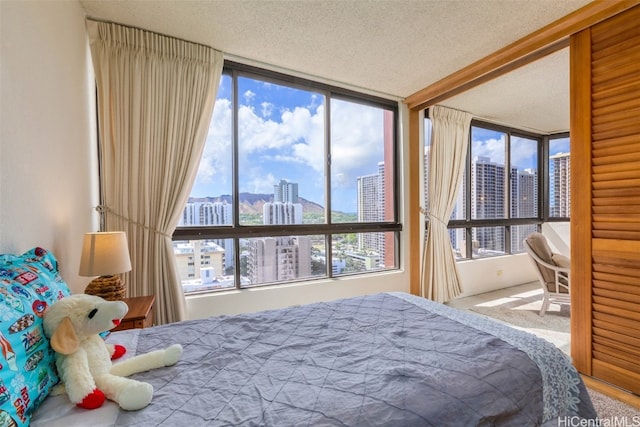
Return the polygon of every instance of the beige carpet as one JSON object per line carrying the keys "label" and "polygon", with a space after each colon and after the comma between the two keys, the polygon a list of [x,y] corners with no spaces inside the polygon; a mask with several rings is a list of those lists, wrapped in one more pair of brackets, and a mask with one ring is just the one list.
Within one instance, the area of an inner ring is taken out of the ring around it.
{"label": "beige carpet", "polygon": [[538,314],[541,306],[541,295],[515,299],[510,299],[494,306],[492,301],[470,307],[469,310],[501,321],[519,329],[526,330],[551,342],[567,354],[570,354],[570,306],[552,304],[548,311],[542,317]]}
{"label": "beige carpet", "polygon": [[[512,293],[502,289],[494,298],[485,296],[481,298],[468,297],[466,302],[462,301],[452,305],[489,317],[527,331],[548,340],[566,353],[570,354],[570,305],[551,304],[550,308],[543,317],[539,316],[542,299],[542,291],[535,287],[514,287]],[[589,389],[590,396],[601,421],[601,425],[640,426],[640,410],[593,390]]]}

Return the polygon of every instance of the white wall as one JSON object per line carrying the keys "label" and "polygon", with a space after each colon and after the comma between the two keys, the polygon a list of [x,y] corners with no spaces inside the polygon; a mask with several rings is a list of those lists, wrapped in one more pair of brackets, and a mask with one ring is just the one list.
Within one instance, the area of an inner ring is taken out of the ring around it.
{"label": "white wall", "polygon": [[[458,262],[458,266],[462,284],[463,293],[459,298],[478,294],[538,280],[533,266],[526,253],[521,254]],[[554,222],[542,224],[542,233],[546,236],[553,251],[570,257],[570,222]]]}
{"label": "white wall", "polygon": [[408,272],[401,270],[381,274],[373,276],[361,277],[354,276],[331,280],[325,280],[295,284],[261,287],[239,291],[227,291],[219,293],[187,297],[187,312],[190,319],[202,318],[213,315],[234,314],[245,312],[254,312],[267,309],[274,309],[320,301],[329,301],[342,298],[393,291],[409,292]]}
{"label": "white wall", "polygon": [[1,0],[0,5],[0,94],[0,253],[21,253],[38,245],[53,251],[59,261],[62,274],[74,292],[82,291],[89,279],[77,275],[83,233],[97,230],[97,216],[91,208],[97,204],[96,145],[94,87],[84,23],[84,12],[78,2],[20,1]]}
{"label": "white wall", "polygon": [[461,279],[461,286],[464,293],[459,297],[465,297],[530,282],[537,280],[535,271],[531,263],[526,254],[512,255],[458,262],[458,267]]}
{"label": "white wall", "polygon": [[570,258],[571,247],[570,242],[570,222],[550,222],[542,224],[542,233],[546,236],[553,251],[560,253]]}

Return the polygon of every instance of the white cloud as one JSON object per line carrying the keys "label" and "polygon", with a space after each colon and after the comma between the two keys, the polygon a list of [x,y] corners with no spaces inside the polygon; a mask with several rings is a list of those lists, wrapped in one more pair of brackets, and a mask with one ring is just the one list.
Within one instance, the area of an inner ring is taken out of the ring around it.
{"label": "white cloud", "polygon": [[516,167],[520,170],[527,168],[532,168],[537,169],[538,141],[524,138],[512,137],[511,142],[511,163],[512,167]]}
{"label": "white cloud", "polygon": [[[283,178],[282,174],[290,175],[290,180],[304,182],[307,187],[312,186],[322,190],[325,173],[325,137],[324,133],[325,107],[321,104],[317,108],[303,107],[281,110],[279,119],[273,119],[276,106],[270,103],[262,103],[260,113],[250,106],[242,105],[238,111],[239,134],[239,165],[241,172],[241,191],[272,192],[274,183]],[[377,163],[383,159],[383,115],[380,109],[344,101],[332,100],[332,181],[334,187],[354,187],[357,176],[377,173]],[[231,101],[226,99],[219,99],[216,103],[205,149],[198,173],[196,187],[209,194],[222,186],[231,190],[232,167],[231,150]],[[293,176],[296,170],[306,170],[303,176]],[[245,99],[256,96],[253,92],[245,91]]]}
{"label": "white cloud", "polygon": [[280,148],[289,145],[291,141],[290,137],[283,130],[282,126],[278,123],[272,120],[263,118],[256,114],[253,108],[244,105],[240,107],[238,114],[239,132],[239,146],[240,150],[248,154],[257,151],[269,148]]}
{"label": "white cloud", "polygon": [[246,102],[250,103],[255,97],[256,94],[250,90],[246,90],[243,95],[246,101]]}
{"label": "white cloud", "polygon": [[561,153],[570,153],[570,138],[560,138],[558,139],[550,139],[549,144],[550,155]]}
{"label": "white cloud", "polygon": [[[217,188],[224,188],[226,192],[230,192],[232,171],[231,136],[232,132],[231,125],[231,102],[227,99],[219,99],[216,102],[208,132],[207,139],[202,156],[199,167],[194,187],[198,193],[205,188],[215,184]],[[203,193],[196,195],[203,196],[209,194]]]}
{"label": "white cloud", "polygon": [[488,157],[492,162],[504,165],[505,163],[505,142],[504,138],[497,139],[493,138],[483,140],[474,140],[472,143],[472,153],[473,157]]}
{"label": "white cloud", "polygon": [[[511,142],[510,160],[512,167],[516,167],[520,170],[527,168],[537,168],[537,141],[518,137],[512,137]],[[499,139],[494,138],[483,140],[477,140],[473,141],[472,152],[474,157],[479,156],[488,157],[492,162],[505,165],[505,153],[506,145],[504,137]]]}
{"label": "white cloud", "polygon": [[345,185],[353,185],[358,176],[372,174],[377,172],[377,164],[384,159],[384,146],[383,141],[384,133],[382,109],[370,107],[343,101],[332,100],[331,108],[332,122],[332,173],[334,186]]}
{"label": "white cloud", "polygon": [[265,175],[260,174],[256,176],[256,175],[250,173],[252,176],[248,179],[244,179],[248,177],[243,175],[241,187],[244,189],[241,191],[247,191],[253,193],[259,193],[268,194],[273,193],[273,185],[279,181],[273,174],[269,173]]}
{"label": "white cloud", "polygon": [[292,112],[286,112],[283,116],[283,125],[287,127],[293,138],[292,151],[293,157],[299,162],[307,165],[316,171],[323,172],[325,163],[324,134],[324,106],[321,106],[316,109],[316,114],[311,114],[311,111],[305,108],[297,108]]}
{"label": "white cloud", "polygon": [[267,118],[271,116],[274,108],[274,104],[267,102],[262,102],[261,105],[261,113],[262,117]]}
{"label": "white cloud", "polygon": [[324,119],[324,110],[321,106],[314,112],[302,107],[296,107],[293,111],[285,110],[281,113],[280,122],[275,121],[258,116],[253,109],[247,106],[241,106],[239,113],[239,138],[241,155],[249,155],[257,153],[263,153],[271,149],[280,149],[279,159],[306,164],[315,170],[322,171],[324,164],[324,131],[323,127]]}

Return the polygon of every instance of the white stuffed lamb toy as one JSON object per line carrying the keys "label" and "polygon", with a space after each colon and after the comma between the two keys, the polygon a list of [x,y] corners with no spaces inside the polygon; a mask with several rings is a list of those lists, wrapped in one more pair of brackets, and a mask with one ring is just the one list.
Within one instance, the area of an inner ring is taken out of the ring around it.
{"label": "white stuffed lamb toy", "polygon": [[44,331],[56,353],[56,365],[69,399],[79,407],[93,409],[100,407],[106,398],[115,402],[124,410],[136,410],[146,407],[153,397],[153,387],[149,384],[124,377],[132,374],[162,367],[174,365],[182,355],[182,347],[177,343],[165,349],[138,355],[114,364],[112,360],[123,355],[126,350],[123,346],[107,344],[99,334],[117,326],[128,310],[127,304],[120,301],[107,301],[97,296],[82,294],[75,294],[58,300],[47,309],[44,315]]}

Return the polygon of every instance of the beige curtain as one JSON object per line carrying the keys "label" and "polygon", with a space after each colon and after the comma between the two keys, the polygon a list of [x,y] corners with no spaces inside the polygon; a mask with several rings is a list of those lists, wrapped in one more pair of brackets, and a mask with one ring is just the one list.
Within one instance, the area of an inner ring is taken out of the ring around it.
{"label": "beige curtain", "polygon": [[423,259],[421,287],[422,296],[438,302],[447,302],[462,293],[457,267],[451,245],[447,224],[454,208],[458,191],[462,183],[470,129],[471,114],[439,106],[429,108],[429,115],[432,122],[432,137],[429,157],[428,185],[429,209],[425,214],[429,218],[423,254]]}
{"label": "beige curtain", "polygon": [[133,270],[125,276],[129,296],[156,295],[155,322],[161,324],[182,320],[185,316],[185,301],[174,255],[171,236],[176,227],[194,181],[206,138],[223,65],[222,53],[204,46],[121,25],[88,20],[87,25],[97,86],[103,209],[105,213],[105,231],[122,230],[127,232]]}

